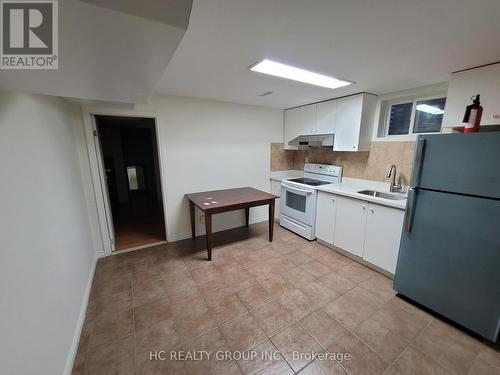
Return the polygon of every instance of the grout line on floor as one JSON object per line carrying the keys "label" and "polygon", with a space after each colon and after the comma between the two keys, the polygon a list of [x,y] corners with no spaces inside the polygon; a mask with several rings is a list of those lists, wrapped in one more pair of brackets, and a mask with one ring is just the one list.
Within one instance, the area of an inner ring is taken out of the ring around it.
{"label": "grout line on floor", "polygon": [[345,329],[356,338],[362,342],[364,344],[373,352],[385,363],[386,363],[390,366],[392,362],[387,361],[387,360],[380,355],[377,351],[373,349],[371,345],[370,345],[357,335],[357,334],[347,327],[335,317],[327,311],[322,306],[323,311],[326,313],[333,319],[337,322]]}
{"label": "grout line on floor", "polygon": [[89,348],[89,352],[96,351],[98,348],[99,350],[102,349],[104,347],[109,345],[115,342],[123,339],[134,334],[134,332],[129,332],[127,333],[122,335],[107,341],[92,348]]}
{"label": "grout line on floor", "polygon": [[136,373],[138,372],[137,367],[137,347],[136,334],[135,315],[135,310],[136,309],[132,308],[132,318],[133,332],[133,336],[134,354],[134,359],[133,357],[134,365],[134,369]]}
{"label": "grout line on floor", "polygon": [[[432,357],[432,356],[417,345],[416,340],[418,336],[434,322],[434,319],[431,319],[429,323],[421,330],[415,336],[408,346],[411,346],[427,357],[429,357],[435,362],[451,373],[454,373],[454,370],[450,369],[447,364],[444,363],[436,357],[436,358]],[[474,364],[474,361],[472,361],[470,367],[467,369],[470,371]],[[478,353],[475,358],[480,354]],[[495,367],[496,369],[496,366],[492,366]]]}
{"label": "grout line on floor", "polygon": [[[441,362],[438,358],[434,358],[416,345],[413,341],[408,347],[412,346],[411,347],[418,351],[426,357],[428,357],[439,365],[441,366],[452,374],[456,373],[455,372],[455,371],[450,369],[447,365]],[[472,361],[468,370],[470,371],[474,364]]]}
{"label": "grout line on floor", "polygon": [[[330,353],[328,348],[326,348],[300,323],[300,320],[298,323],[323,349],[328,353]],[[334,359],[336,363],[340,365],[349,375],[352,374],[336,359]],[[301,320],[310,315],[316,311],[321,310],[325,311],[324,310],[322,307],[319,307],[319,308],[315,310],[301,319]]]}
{"label": "grout line on floor", "polygon": [[404,354],[409,348],[410,348],[411,344],[410,342],[396,357],[384,371],[381,375],[384,375],[388,373],[389,371],[395,364]]}

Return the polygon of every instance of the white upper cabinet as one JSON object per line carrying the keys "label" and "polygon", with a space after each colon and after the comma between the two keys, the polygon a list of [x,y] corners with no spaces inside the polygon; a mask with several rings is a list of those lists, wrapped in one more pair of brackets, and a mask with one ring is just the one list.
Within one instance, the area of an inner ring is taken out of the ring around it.
{"label": "white upper cabinet", "polygon": [[336,122],[333,151],[369,151],[371,141],[376,97],[369,94],[361,94],[337,99],[336,118]]}
{"label": "white upper cabinet", "polygon": [[401,235],[404,218],[404,211],[399,209],[369,203],[368,209],[363,259],[380,268],[392,274],[395,274],[396,265],[399,251]]}
{"label": "white upper cabinet", "polygon": [[309,106],[304,106],[287,110],[284,111],[284,149],[297,149],[297,146],[291,146],[287,143],[300,135],[307,134],[311,134],[316,122],[316,105],[307,105]]}
{"label": "white upper cabinet", "polygon": [[336,99],[330,101],[322,102],[317,104],[316,117],[316,124],[315,129],[318,134],[330,134],[335,132],[336,113],[337,103]]}
{"label": "white upper cabinet", "polygon": [[285,110],[284,123],[284,149],[297,149],[297,146],[291,146],[287,144],[299,135],[316,134],[334,134],[334,138],[333,151],[368,151],[370,146],[374,116],[376,96],[368,94],[359,94],[355,95],[304,106],[287,110]]}
{"label": "white upper cabinet", "polygon": [[357,151],[359,147],[359,136],[361,123],[363,95],[358,95],[356,96],[338,99],[337,112],[337,126],[335,130],[334,145],[334,150],[339,151]]}
{"label": "white upper cabinet", "polygon": [[481,125],[500,125],[500,63],[497,64],[486,66],[452,74],[449,84],[444,116],[443,119],[443,127],[458,127],[463,126],[462,121],[466,106],[472,104],[471,97],[480,93],[480,100],[483,110]]}

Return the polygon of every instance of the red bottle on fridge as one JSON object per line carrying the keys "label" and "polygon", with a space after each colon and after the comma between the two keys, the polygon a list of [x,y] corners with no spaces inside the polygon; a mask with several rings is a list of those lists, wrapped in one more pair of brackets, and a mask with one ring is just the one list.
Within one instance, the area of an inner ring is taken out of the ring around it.
{"label": "red bottle on fridge", "polygon": [[480,95],[478,95],[471,97],[474,103],[466,107],[466,110],[464,115],[463,122],[465,126],[464,133],[478,132],[479,130],[483,108],[480,104]]}

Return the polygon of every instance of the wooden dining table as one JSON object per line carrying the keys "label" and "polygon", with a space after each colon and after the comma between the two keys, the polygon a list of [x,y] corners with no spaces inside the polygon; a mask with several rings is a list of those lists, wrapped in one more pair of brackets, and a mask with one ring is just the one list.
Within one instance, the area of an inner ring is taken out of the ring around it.
{"label": "wooden dining table", "polygon": [[212,240],[213,236],[212,229],[212,215],[220,213],[242,209],[245,209],[245,225],[249,226],[249,216],[250,208],[263,205],[269,205],[269,240],[271,243],[273,239],[275,200],[278,196],[250,187],[244,187],[242,188],[236,188],[201,192],[186,194],[189,204],[192,238],[195,239],[195,207],[199,208],[205,216],[206,240],[206,244],[209,262],[212,258]]}

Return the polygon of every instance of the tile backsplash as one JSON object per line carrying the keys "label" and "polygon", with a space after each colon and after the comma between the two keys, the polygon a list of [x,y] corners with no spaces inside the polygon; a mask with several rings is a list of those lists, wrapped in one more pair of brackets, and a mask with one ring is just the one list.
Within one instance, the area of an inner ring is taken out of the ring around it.
{"label": "tile backsplash", "polygon": [[307,150],[284,150],[283,143],[271,143],[271,171],[290,170],[302,170],[307,157],[309,162],[316,163],[339,165],[343,167],[343,175],[347,177],[373,180],[380,181],[387,181],[386,174],[391,164],[396,164],[399,183],[407,185],[410,177],[415,141],[385,141],[380,142],[371,142],[370,152],[336,152],[331,150],[331,148],[311,148]]}

